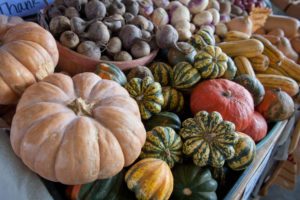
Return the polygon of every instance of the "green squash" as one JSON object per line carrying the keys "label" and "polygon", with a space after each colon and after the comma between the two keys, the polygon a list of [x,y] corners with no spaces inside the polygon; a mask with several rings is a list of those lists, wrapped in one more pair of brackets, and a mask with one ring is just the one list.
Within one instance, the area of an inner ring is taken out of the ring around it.
{"label": "green squash", "polygon": [[182,92],[179,91],[169,86],[167,86],[162,88],[162,91],[164,99],[164,103],[162,107],[162,110],[165,111],[169,111],[173,112],[178,113],[183,109],[184,105],[184,98]]}
{"label": "green squash", "polygon": [[113,80],[117,82],[121,85],[123,86],[126,84],[127,80],[126,76],[125,75],[121,69],[115,65],[108,62],[102,62],[98,64],[96,68],[95,73],[103,79]]}
{"label": "green squash", "polygon": [[200,51],[196,54],[194,62],[194,66],[199,72],[202,78],[209,79],[213,79],[218,78],[224,75],[225,71],[227,70],[227,66],[228,58],[226,54],[222,52],[221,48],[216,46],[206,46]]}
{"label": "green squash", "polygon": [[214,167],[223,167],[225,160],[233,158],[235,152],[234,147],[238,140],[238,135],[235,131],[235,125],[231,122],[223,120],[221,114],[215,111],[209,113],[205,111],[200,111],[193,118],[189,118],[184,121],[181,128],[179,133],[184,141],[183,148],[183,153],[187,155],[192,157],[195,165],[202,167],[208,165]]}
{"label": "green squash", "polygon": [[161,86],[158,82],[154,82],[152,78],[148,76],[142,79],[138,78],[134,78],[132,79],[127,83],[126,83],[124,87],[126,88],[132,98],[133,98],[137,101],[141,115],[142,119],[146,120],[150,118],[154,113],[159,113],[161,110],[162,106],[164,103],[164,98],[162,94],[162,90]]}
{"label": "green squash", "polygon": [[260,81],[255,77],[247,74],[243,74],[234,78],[234,81],[239,84],[245,87],[251,94],[253,98],[254,102],[254,106],[258,105],[263,99],[265,94],[265,90],[264,87]]}
{"label": "green squash", "polygon": [[179,62],[186,62],[193,63],[194,61],[194,56],[195,56],[197,52],[194,47],[190,44],[186,42],[178,42],[177,45],[182,51],[177,50],[179,49],[174,48],[170,48],[168,54],[168,62],[173,66],[175,65]]}
{"label": "green squash", "polygon": [[217,181],[213,179],[210,170],[207,168],[203,168],[196,166],[192,164],[182,164],[180,165],[176,165],[172,171],[174,178],[174,189],[172,194],[171,199],[178,200],[195,200],[193,199],[202,200],[217,200],[216,190],[218,186]]}
{"label": "green squash", "polygon": [[180,90],[181,89],[187,89],[192,87],[196,84],[198,83],[201,78],[201,77],[197,69],[194,68],[190,63],[186,62],[179,62],[173,67],[172,76],[172,87]]}
{"label": "green squash", "polygon": [[151,71],[154,77],[154,79],[155,81],[160,83],[162,87],[163,86],[166,86],[170,84],[171,80],[172,67],[169,65],[163,62],[155,62],[151,64],[149,68]]}
{"label": "green squash", "polygon": [[191,37],[189,43],[196,48],[197,51],[199,51],[206,46],[211,45],[215,45],[215,40],[214,36],[209,33],[209,32],[205,30],[200,30],[202,31],[199,31]]}
{"label": "green squash", "polygon": [[125,175],[125,170],[122,170],[121,172],[116,175],[112,177],[107,179],[97,180],[90,183],[80,185],[72,186],[72,188],[69,195],[68,194],[68,199],[77,200],[96,200],[94,199],[101,200],[131,200],[135,198],[135,196],[133,192],[132,192],[127,188],[125,180],[124,181]]}
{"label": "green squash", "polygon": [[157,126],[150,131],[147,132],[147,134],[146,141],[142,149],[140,156],[140,158],[155,158],[163,160],[168,164],[171,169],[175,164],[175,162],[181,162],[182,160],[182,141],[179,135],[177,135],[175,131],[171,128],[169,127]]}
{"label": "green squash", "polygon": [[231,57],[228,56],[227,68],[222,77],[223,78],[230,80],[233,80],[235,76],[237,71],[237,67],[236,67],[234,62]]}
{"label": "green squash", "polygon": [[249,136],[241,132],[237,132],[239,136],[238,141],[234,146],[235,152],[235,153],[234,157],[226,161],[229,167],[234,170],[238,171],[246,169],[249,165],[250,166],[255,159],[256,151],[256,146],[254,140]]}
{"label": "green squash", "polygon": [[171,128],[175,130],[176,132],[180,130],[181,125],[181,121],[179,117],[174,113],[170,112],[161,112],[159,113],[154,115],[149,119],[144,122],[145,127],[147,131],[149,131],[153,129],[154,127],[159,126],[166,126]]}

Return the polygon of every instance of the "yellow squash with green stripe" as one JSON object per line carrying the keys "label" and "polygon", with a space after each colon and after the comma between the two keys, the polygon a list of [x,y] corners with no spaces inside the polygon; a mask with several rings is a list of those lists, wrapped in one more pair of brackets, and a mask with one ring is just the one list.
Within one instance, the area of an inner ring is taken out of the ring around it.
{"label": "yellow squash with green stripe", "polygon": [[129,168],[125,175],[125,179],[128,188],[134,192],[138,200],[146,200],[150,199],[157,200],[165,200],[169,199],[173,190],[174,185],[173,184],[173,176],[170,168],[166,162],[160,159],[152,158],[146,158],[139,161]]}
{"label": "yellow squash with green stripe", "polygon": [[126,76],[125,75],[121,69],[115,65],[108,62],[100,62],[96,67],[95,73],[99,76],[104,79],[113,80],[117,82],[121,85],[123,86],[126,84],[127,80]]}
{"label": "yellow squash with green stripe", "polygon": [[251,165],[255,158],[256,152],[256,146],[254,140],[249,136],[241,132],[237,132],[239,136],[238,141],[234,146],[235,152],[234,156],[233,158],[226,161],[229,167],[232,169],[237,171],[246,169],[247,167]]}
{"label": "yellow squash with green stripe", "polygon": [[124,87],[126,88],[132,98],[133,98],[137,101],[141,115],[142,119],[146,120],[150,118],[151,117],[153,113],[159,113],[161,110],[161,108],[164,103],[164,98],[162,94],[162,89],[160,83],[154,81],[151,77],[148,76],[142,79],[138,78],[134,78],[129,81],[130,82],[126,83]]}
{"label": "yellow squash with green stripe", "polygon": [[197,52],[206,46],[211,45],[215,45],[215,41],[214,36],[209,33],[209,32],[205,30],[200,30],[202,31],[199,31],[191,37],[189,43],[196,48]]}
{"label": "yellow squash with green stripe", "polygon": [[169,86],[166,86],[162,88],[162,92],[164,99],[164,103],[162,107],[162,110],[165,111],[171,111],[177,113],[181,111],[183,109],[184,105],[184,98],[182,92],[179,91]]}
{"label": "yellow squash with green stripe", "polygon": [[142,151],[140,155],[140,158],[157,158],[165,161],[170,167],[171,169],[175,164],[175,162],[180,162],[182,159],[182,141],[180,137],[172,128],[168,127],[160,126],[158,126],[147,132],[146,142],[145,143],[142,149]]}
{"label": "yellow squash with green stripe", "polygon": [[209,113],[205,111],[200,111],[193,118],[189,118],[184,121],[181,128],[179,133],[184,141],[183,146],[183,153],[189,156],[192,156],[194,164],[201,167],[208,165],[214,167],[223,167],[225,160],[233,158],[235,153],[234,146],[238,140],[238,135],[235,131],[235,127],[234,123],[227,121],[223,120],[221,114],[215,111]]}
{"label": "yellow squash with green stripe", "polygon": [[196,84],[197,84],[201,77],[197,69],[193,67],[190,63],[186,62],[179,62],[173,67],[172,74],[172,87],[178,89],[187,89],[192,87]]}
{"label": "yellow squash with green stripe", "polygon": [[154,79],[155,81],[160,83],[163,86],[167,86],[171,82],[171,78],[172,68],[171,66],[163,62],[154,62],[154,63],[150,65],[149,69],[150,69],[154,77]]}
{"label": "yellow squash with green stripe", "polygon": [[197,53],[194,59],[194,66],[199,72],[202,78],[208,79],[212,79],[217,78],[223,76],[226,70],[227,70],[227,66],[228,58],[226,54],[222,52],[221,48],[220,48],[216,46],[205,46],[201,51]]}

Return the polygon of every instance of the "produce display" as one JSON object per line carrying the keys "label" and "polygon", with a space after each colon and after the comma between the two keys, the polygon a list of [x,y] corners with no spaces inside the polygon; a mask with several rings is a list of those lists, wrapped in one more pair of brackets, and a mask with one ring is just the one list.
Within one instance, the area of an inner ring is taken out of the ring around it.
{"label": "produce display", "polygon": [[[255,161],[257,144],[264,139],[276,122],[287,120],[295,113],[295,97],[299,94],[300,77],[299,34],[300,22],[295,18],[273,14],[266,16],[265,24],[258,27],[253,14],[257,8],[268,9],[264,1],[184,0],[55,0],[43,10],[42,17],[37,23],[24,21],[20,18],[0,16],[0,101],[0,105],[15,104],[16,108],[11,125],[10,139],[13,150],[26,166],[45,179],[67,185],[67,199],[222,199],[233,185],[236,178]],[[59,60],[66,55],[60,45],[98,62],[84,72],[64,71]],[[149,56],[154,50],[159,53],[143,66],[135,61]],[[115,61],[129,64],[131,68],[122,69]]]}

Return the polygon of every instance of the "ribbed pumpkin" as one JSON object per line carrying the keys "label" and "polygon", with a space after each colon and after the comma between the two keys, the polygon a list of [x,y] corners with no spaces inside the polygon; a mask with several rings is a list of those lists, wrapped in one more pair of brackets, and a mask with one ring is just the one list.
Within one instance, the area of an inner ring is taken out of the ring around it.
{"label": "ribbed pumpkin", "polygon": [[184,142],[183,147],[183,153],[189,156],[193,157],[193,161],[195,165],[202,167],[208,165],[215,167],[223,167],[225,160],[229,159],[233,157],[235,152],[233,146],[237,142],[238,136],[235,132],[235,125],[231,122],[223,120],[221,114],[214,111],[210,113],[204,111],[200,111],[193,118],[189,118],[184,121],[180,130],[179,135],[183,138]]}
{"label": "ribbed pumpkin", "polygon": [[177,89],[185,89],[190,88],[196,84],[197,84],[201,77],[199,73],[190,63],[186,62],[179,62],[181,63],[177,63],[173,68],[172,75],[172,87],[176,88]]}
{"label": "ribbed pumpkin", "polygon": [[124,87],[126,88],[132,98],[134,98],[137,102],[138,103],[142,118],[143,119],[145,120],[150,118],[154,113],[159,113],[164,102],[164,98],[163,98],[161,85],[157,82],[156,81],[155,83],[151,77],[146,77],[142,79],[138,78],[134,78],[132,79],[127,83],[126,83]]}
{"label": "ribbed pumpkin", "polygon": [[243,134],[244,133],[250,136],[255,142],[259,142],[261,140],[265,137],[267,133],[268,127],[266,120],[259,112],[255,111],[254,112],[253,118],[247,128],[243,130]]}
{"label": "ribbed pumpkin", "polygon": [[123,86],[126,84],[127,80],[127,79],[125,75],[121,69],[115,65],[108,62],[102,62],[98,64],[96,68],[95,73],[103,79],[112,80],[117,82],[121,85]]}
{"label": "ribbed pumpkin", "polygon": [[178,200],[192,200],[196,199],[207,200],[217,200],[216,190],[218,186],[217,181],[213,179],[210,170],[207,168],[203,168],[190,164],[182,164],[174,167],[174,169],[172,170],[174,178],[174,190],[171,199]]}
{"label": "ribbed pumpkin", "polygon": [[207,79],[212,79],[217,78],[223,76],[226,70],[227,70],[227,66],[228,58],[226,54],[222,52],[221,48],[216,46],[207,46],[197,53],[194,59],[194,66],[199,72],[202,78]]}
{"label": "ribbed pumpkin", "polygon": [[150,65],[149,69],[150,69],[154,77],[154,79],[155,81],[160,83],[162,87],[163,86],[166,86],[170,84],[171,82],[172,67],[169,65],[163,62],[154,62],[154,63]]}
{"label": "ribbed pumpkin", "polygon": [[164,99],[164,103],[162,107],[162,110],[165,111],[171,111],[176,113],[180,112],[183,108],[184,104],[184,98],[182,92],[179,91],[169,86],[166,86],[162,88],[162,92]]}
{"label": "ribbed pumpkin", "polygon": [[255,77],[247,74],[243,74],[234,78],[234,81],[239,84],[245,87],[251,94],[253,98],[254,102],[254,106],[258,105],[263,99],[264,95],[265,95],[265,91],[264,87],[260,81]]}
{"label": "ribbed pumpkin", "polygon": [[195,33],[190,39],[189,43],[195,47],[198,51],[205,47],[206,46],[211,45],[215,45],[215,40],[214,36],[209,33],[208,31],[202,30],[203,31],[198,31],[196,35]]}
{"label": "ribbed pumpkin", "polygon": [[138,106],[134,99],[132,99],[124,88],[114,81],[102,79],[94,73],[86,72],[71,77],[59,73],[50,75],[26,89],[19,102],[12,122],[10,138],[12,147],[14,151],[23,161],[28,167],[41,176],[52,181],[61,182],[68,185],[81,184],[100,179],[108,178],[115,175],[122,170],[123,167],[131,165],[138,157],[146,138],[146,132],[141,120]]}
{"label": "ribbed pumpkin", "polygon": [[237,67],[236,67],[234,62],[231,57],[228,56],[227,67],[227,68],[222,77],[223,78],[230,80],[234,79],[235,76],[237,71]]}
{"label": "ribbed pumpkin", "polygon": [[154,115],[149,119],[144,122],[147,132],[148,131],[152,130],[154,127],[159,126],[165,126],[170,127],[176,131],[179,131],[181,126],[181,121],[179,117],[175,113],[169,112],[161,112],[159,113]]}
{"label": "ribbed pumpkin", "polygon": [[175,162],[181,162],[182,158],[182,141],[179,135],[177,135],[175,131],[172,128],[168,127],[161,126],[157,126],[152,129],[152,130],[147,132],[147,135],[145,144],[142,149],[142,151],[140,155],[141,158],[157,158],[165,161],[170,167],[171,169],[175,164]]}
{"label": "ribbed pumpkin", "polygon": [[59,56],[58,51],[54,37],[47,31],[34,22],[20,22],[21,18],[17,24],[10,23],[6,24],[0,24],[0,69],[1,73],[0,78],[0,104],[15,104],[18,100],[26,88],[39,80],[41,80],[50,74],[54,72],[55,66],[57,65]]}
{"label": "ribbed pumpkin", "polygon": [[257,111],[261,113],[268,122],[274,122],[284,120],[289,118],[294,112],[294,102],[292,98],[285,92],[280,90],[281,89],[274,89],[272,90],[266,90],[264,98],[262,102],[256,107]]}
{"label": "ribbed pumpkin", "polygon": [[99,180],[89,183],[80,185],[70,186],[67,187],[67,195],[68,199],[75,200],[92,200],[96,199],[107,200],[131,200],[135,198],[134,193],[131,192],[127,187],[126,183],[124,179],[125,175],[125,171],[124,168],[121,172],[116,175],[112,177],[107,179]]}
{"label": "ribbed pumpkin", "polygon": [[254,111],[254,104],[253,99],[249,91],[242,86],[232,81],[225,79],[213,79],[201,82],[194,88],[191,94],[190,103],[190,107],[193,114],[195,114],[201,110],[205,110],[209,112],[215,111],[219,112],[222,116],[224,120],[230,121],[234,123],[237,131],[243,130],[248,126],[252,119]]}
{"label": "ribbed pumpkin", "polygon": [[238,139],[238,141],[234,146],[235,153],[233,158],[226,161],[229,167],[232,169],[237,171],[246,169],[247,167],[251,165],[255,158],[256,152],[256,147],[255,143],[251,137],[241,132],[237,132],[239,136]]}
{"label": "ribbed pumpkin", "polygon": [[138,200],[152,199],[155,200],[166,200],[170,197],[173,190],[173,176],[170,168],[166,162],[160,159],[152,158],[146,158],[139,161],[132,166],[130,168],[126,173],[125,178],[126,184],[127,182],[127,187],[135,193]]}

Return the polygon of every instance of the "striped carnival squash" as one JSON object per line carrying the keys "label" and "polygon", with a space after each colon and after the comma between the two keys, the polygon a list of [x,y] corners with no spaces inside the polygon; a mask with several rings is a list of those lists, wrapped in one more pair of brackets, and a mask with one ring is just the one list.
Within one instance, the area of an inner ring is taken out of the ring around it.
{"label": "striped carnival squash", "polygon": [[174,178],[174,190],[171,199],[178,200],[192,200],[196,199],[207,200],[217,200],[216,190],[218,186],[217,181],[212,178],[212,174],[208,168],[203,168],[196,166],[192,164],[182,164],[174,167],[174,169],[172,170]]}
{"label": "striped carnival squash", "polygon": [[258,112],[260,112],[268,122],[274,122],[284,120],[289,118],[294,112],[294,102],[292,98],[285,92],[280,89],[275,89],[269,90],[267,89],[263,100],[256,108]]}
{"label": "striped carnival squash", "polygon": [[163,62],[154,62],[154,63],[150,65],[149,69],[150,69],[154,77],[154,79],[155,81],[160,83],[162,87],[163,86],[166,86],[170,84],[171,80],[172,67],[169,65]]}
{"label": "striped carnival squash", "polygon": [[229,167],[232,169],[237,171],[246,169],[247,167],[251,165],[255,158],[256,152],[256,147],[255,143],[251,137],[241,132],[237,132],[238,136],[239,134],[238,141],[234,146],[235,153],[233,158],[226,161]]}
{"label": "striped carnival squash", "polygon": [[251,94],[254,100],[254,106],[258,105],[263,99],[264,95],[265,95],[265,91],[264,87],[260,81],[254,76],[252,76],[248,74],[244,74],[234,78],[234,81],[239,84],[245,87]]}
{"label": "striped carnival squash", "polygon": [[141,115],[142,119],[149,119],[152,115],[154,113],[159,113],[164,102],[164,98],[163,98],[161,85],[157,82],[154,82],[152,78],[148,76],[142,79],[138,78],[134,78],[132,79],[127,83],[126,83],[124,87],[126,88],[132,98],[133,98],[137,101]]}
{"label": "striped carnival squash", "polygon": [[179,62],[173,67],[172,76],[172,87],[178,89],[187,89],[193,87],[201,78],[201,77],[197,69],[193,67],[190,63],[186,62]]}
{"label": "striped carnival squash", "polygon": [[176,131],[179,131],[181,126],[181,121],[179,117],[175,113],[169,112],[161,112],[152,116],[151,118],[144,122],[146,130],[149,131],[153,129],[154,127],[159,126],[165,126],[170,127]]}
{"label": "striped carnival squash", "polygon": [[166,86],[162,88],[162,92],[164,99],[164,103],[162,107],[162,110],[165,111],[171,111],[177,113],[181,111],[183,109],[184,105],[184,98],[182,92],[179,91],[169,86]]}
{"label": "striped carnival squash", "polygon": [[140,158],[157,158],[165,161],[170,167],[171,169],[175,164],[175,162],[181,162],[182,160],[182,141],[180,137],[172,128],[168,127],[161,126],[157,126],[150,131],[147,132],[147,134],[146,141],[142,149],[142,151],[140,155]]}
{"label": "striped carnival squash", "polygon": [[222,77],[223,78],[230,80],[234,79],[235,76],[237,71],[237,68],[234,62],[231,57],[228,56],[227,67],[227,68]]}
{"label": "striped carnival squash", "polygon": [[152,199],[157,200],[166,200],[170,197],[173,190],[173,176],[170,168],[166,162],[160,159],[152,158],[144,158],[136,163],[126,172],[125,176],[125,180],[128,188],[134,192],[138,200]]}
{"label": "striped carnival squash", "polygon": [[108,62],[102,62],[98,64],[96,68],[95,73],[103,79],[113,80],[117,82],[121,85],[123,86],[126,84],[127,80],[126,76],[125,75],[121,69],[115,65]]}
{"label": "striped carnival squash", "polygon": [[204,30],[200,30],[202,31],[199,31],[191,37],[189,43],[196,48],[197,52],[206,46],[211,45],[215,45],[215,40],[214,36],[209,33],[211,32]]}
{"label": "striped carnival squash", "polygon": [[183,138],[184,142],[183,147],[183,153],[189,156],[192,156],[194,164],[201,167],[208,165],[214,167],[223,167],[225,160],[229,159],[233,157],[235,152],[233,146],[237,142],[238,136],[235,132],[235,125],[231,122],[223,120],[221,114],[214,111],[210,113],[204,111],[200,111],[193,118],[189,118],[184,121],[180,130],[179,135]]}
{"label": "striped carnival squash", "polygon": [[222,52],[221,48],[214,46],[207,46],[197,53],[194,59],[194,66],[199,72],[202,78],[208,79],[212,79],[217,78],[223,76],[223,75],[227,69],[227,64],[228,58],[226,54]]}
{"label": "striped carnival squash", "polygon": [[121,172],[114,176],[110,178],[94,181],[86,184],[78,185],[67,186],[67,190],[66,194],[68,199],[75,200],[92,200],[96,199],[107,200],[130,200],[135,198],[134,193],[131,192],[127,187],[124,179],[125,177],[125,171],[124,168]]}

